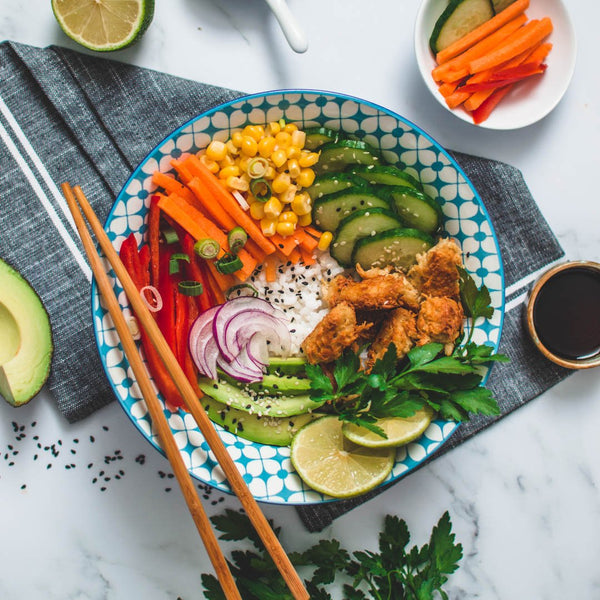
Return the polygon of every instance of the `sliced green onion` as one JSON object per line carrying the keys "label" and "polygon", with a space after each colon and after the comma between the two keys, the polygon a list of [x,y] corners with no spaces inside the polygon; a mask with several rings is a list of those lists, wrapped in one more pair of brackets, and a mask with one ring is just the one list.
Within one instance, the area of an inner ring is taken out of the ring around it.
{"label": "sliced green onion", "polygon": [[161,232],[166,244],[171,245],[169,244],[178,243],[179,239],[178,235],[174,228],[167,226],[162,229]]}
{"label": "sliced green onion", "polygon": [[182,294],[188,296],[198,296],[203,293],[203,288],[202,283],[196,281],[190,280],[178,282],[178,291]]}
{"label": "sliced green onion", "polygon": [[281,129],[283,130],[285,128],[286,124],[286,122],[284,118],[280,118],[282,119],[279,119],[279,124]]}
{"label": "sliced green onion", "polygon": [[235,255],[228,253],[219,260],[215,262],[215,266],[218,271],[223,274],[231,274],[237,271],[243,267],[243,263],[239,257]]}
{"label": "sliced green onion", "polygon": [[180,261],[184,261],[188,263],[190,262],[190,258],[187,254],[181,253],[175,253],[170,257],[169,266],[169,275],[180,273]]}
{"label": "sliced green onion", "polygon": [[266,202],[271,198],[272,194],[271,186],[267,180],[263,178],[258,178],[260,179],[255,179],[250,182],[250,190],[252,194],[258,201],[262,202]]}
{"label": "sliced green onion", "polygon": [[230,298],[235,297],[248,296],[257,297],[259,293],[255,287],[250,284],[246,283],[242,283],[231,287],[226,291],[225,296],[227,300],[232,299]]}
{"label": "sliced green onion", "polygon": [[202,258],[207,259],[211,259],[216,258],[220,250],[220,246],[218,242],[211,238],[204,238],[197,241],[194,245],[194,250],[196,254]]}
{"label": "sliced green onion", "polygon": [[250,178],[255,179],[262,178],[268,170],[269,164],[265,158],[261,157],[255,157],[248,163],[247,172]]}
{"label": "sliced green onion", "polygon": [[229,232],[227,237],[228,243],[231,253],[237,255],[239,251],[243,248],[249,238],[245,230],[241,226],[236,226]]}

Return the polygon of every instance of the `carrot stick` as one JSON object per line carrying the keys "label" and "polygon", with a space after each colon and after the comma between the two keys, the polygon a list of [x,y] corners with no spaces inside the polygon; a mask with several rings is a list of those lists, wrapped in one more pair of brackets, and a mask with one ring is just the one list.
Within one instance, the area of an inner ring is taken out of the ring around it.
{"label": "carrot stick", "polygon": [[[203,211],[206,214],[220,227],[225,230],[231,230],[238,225],[233,218],[223,209],[219,203],[214,201],[211,193],[204,182],[198,177],[193,177],[187,184],[200,204]],[[244,247],[258,262],[262,262],[267,254],[253,240],[249,239]]]}
{"label": "carrot stick", "polygon": [[310,252],[314,251],[318,244],[318,240],[307,234],[303,229],[299,228],[293,235],[298,242],[300,247]]}
{"label": "carrot stick", "polygon": [[438,90],[443,97],[446,98],[456,91],[458,86],[458,82],[445,82],[438,85]]}
{"label": "carrot stick", "polygon": [[223,209],[228,212],[238,225],[242,226],[250,237],[268,254],[276,251],[273,243],[266,238],[256,223],[240,206],[231,193],[226,190],[221,184],[215,175],[209,171],[207,167],[194,155],[190,155],[186,161],[186,165],[194,175],[200,177],[205,183],[210,191],[214,201],[220,203]]}
{"label": "carrot stick", "polygon": [[168,194],[175,193],[187,199],[194,198],[193,193],[172,176],[163,173],[159,171],[155,171],[152,176],[152,181],[157,185],[165,190]]}
{"label": "carrot stick", "polygon": [[272,282],[276,281],[277,277],[277,257],[273,254],[266,256],[264,263],[265,277],[267,282]]}
{"label": "carrot stick", "polygon": [[[174,219],[196,240],[206,237],[212,238],[220,244],[221,248],[218,257],[219,259],[228,249],[227,236],[213,223],[182,198],[173,194],[167,197],[163,197],[158,204],[164,212],[168,214]],[[251,275],[257,265],[257,261],[246,250],[242,249],[237,253],[244,266],[237,272],[241,278],[246,279]]]}
{"label": "carrot stick", "polygon": [[496,15],[444,49],[437,53],[436,58],[437,63],[442,64],[462,53],[469,48],[482,40],[516,17],[525,12],[529,5],[529,0],[516,0],[505,9]]}
{"label": "carrot stick", "polygon": [[233,276],[220,273],[216,268],[212,261],[205,261],[205,265],[207,266],[207,272],[208,278],[212,283],[211,288],[215,297],[219,303],[223,303],[225,299],[224,293],[233,285],[235,285],[235,280]]}
{"label": "carrot stick", "polygon": [[546,17],[538,21],[533,21],[518,31],[505,42],[485,55],[469,61],[468,67],[470,73],[476,73],[496,66],[534,46],[550,34],[554,28],[550,17]]}
{"label": "carrot stick", "polygon": [[306,266],[310,266],[316,263],[316,259],[313,252],[313,251],[306,250],[305,248],[301,247],[300,248],[301,260]]}
{"label": "carrot stick", "polygon": [[[213,237],[202,225],[202,220],[206,220],[200,213],[196,214],[198,211],[192,207],[182,198],[176,194],[171,194],[168,196],[164,196],[160,198],[158,205],[161,210],[170,217],[196,240]],[[224,252],[222,247],[218,256],[219,257],[223,256]]]}
{"label": "carrot stick", "polygon": [[467,92],[461,91],[462,88],[458,88],[457,91],[450,95],[445,98],[446,103],[449,108],[453,109],[461,105],[465,101],[469,98],[470,94],[471,93]]}
{"label": "carrot stick", "polygon": [[284,256],[288,257],[298,244],[297,239],[293,235],[284,237],[278,234],[275,234],[270,238],[275,245],[278,251],[282,253]]}
{"label": "carrot stick", "polygon": [[301,254],[300,250],[296,246],[292,251],[287,258],[288,258],[288,262],[290,262],[293,264],[297,264],[301,258]]}
{"label": "carrot stick", "polygon": [[[487,80],[499,69],[508,69],[530,61],[535,62],[542,62],[550,51],[552,47],[552,43],[546,42],[535,46],[533,50],[526,51],[497,67],[483,71],[473,75],[468,79],[468,83],[475,83]],[[464,108],[471,112],[477,109],[493,92],[493,90],[487,90],[473,93],[464,103]]]}
{"label": "carrot stick", "polygon": [[523,14],[521,14],[455,58],[433,69],[432,74],[433,78],[437,81],[449,82],[456,81],[469,74],[469,67],[470,61],[486,55],[494,50],[500,43],[509,38],[526,23],[527,17]]}
{"label": "carrot stick", "polygon": [[174,159],[170,161],[171,165],[175,170],[178,173],[180,181],[187,185],[190,180],[192,179],[192,175],[188,169],[185,164],[185,160],[180,160]]}

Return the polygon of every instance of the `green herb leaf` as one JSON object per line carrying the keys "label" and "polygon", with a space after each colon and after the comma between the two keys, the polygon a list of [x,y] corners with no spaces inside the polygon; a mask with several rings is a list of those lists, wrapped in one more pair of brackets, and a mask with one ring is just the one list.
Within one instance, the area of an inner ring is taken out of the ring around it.
{"label": "green herb leaf", "polygon": [[484,284],[478,289],[474,280],[468,272],[463,267],[457,267],[459,274],[459,284],[461,300],[466,315],[474,320],[480,317],[491,318],[494,309],[491,305],[491,299],[489,291]]}

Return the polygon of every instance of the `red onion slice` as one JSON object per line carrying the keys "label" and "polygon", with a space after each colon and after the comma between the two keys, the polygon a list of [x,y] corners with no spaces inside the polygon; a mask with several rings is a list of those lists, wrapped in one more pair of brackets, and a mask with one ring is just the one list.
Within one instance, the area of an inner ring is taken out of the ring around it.
{"label": "red onion slice", "polygon": [[217,379],[217,370],[216,365],[219,354],[219,350],[215,340],[212,334],[212,322],[218,307],[212,307],[200,315],[194,323],[190,331],[189,338],[189,347],[191,356],[200,373],[212,379]]}

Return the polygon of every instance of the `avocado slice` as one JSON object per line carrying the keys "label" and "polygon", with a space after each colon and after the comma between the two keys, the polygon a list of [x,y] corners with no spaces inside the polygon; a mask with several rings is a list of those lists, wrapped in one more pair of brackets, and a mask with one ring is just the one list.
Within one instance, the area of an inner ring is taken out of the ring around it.
{"label": "avocado slice", "polygon": [[19,406],[28,402],[40,391],[49,374],[53,349],[52,336],[49,318],[40,298],[28,282],[12,267],[0,259],[0,395],[13,406]]}
{"label": "avocado slice", "polygon": [[249,389],[259,393],[262,389],[266,393],[274,396],[304,394],[308,393],[310,389],[310,380],[305,377],[300,377],[290,374],[266,373],[260,382],[247,384],[239,382],[233,378],[222,373],[219,373],[219,379],[225,380],[241,389]]}
{"label": "avocado slice", "polygon": [[226,430],[243,438],[257,443],[278,446],[290,446],[293,437],[302,426],[323,415],[311,413],[303,414],[285,418],[261,417],[223,404],[206,395],[201,400],[202,404],[211,420],[220,425]]}
{"label": "avocado slice", "polygon": [[269,357],[269,364],[267,367],[267,372],[275,374],[288,374],[297,375],[303,373],[307,362],[305,358],[297,356],[290,357]]}
{"label": "avocado slice", "polygon": [[320,407],[325,402],[314,402],[308,394],[287,395],[283,394],[273,394],[263,388],[254,389],[249,386],[241,387],[221,379],[217,381],[206,378],[199,378],[199,386],[203,393],[223,404],[251,414],[280,418],[307,413]]}

